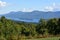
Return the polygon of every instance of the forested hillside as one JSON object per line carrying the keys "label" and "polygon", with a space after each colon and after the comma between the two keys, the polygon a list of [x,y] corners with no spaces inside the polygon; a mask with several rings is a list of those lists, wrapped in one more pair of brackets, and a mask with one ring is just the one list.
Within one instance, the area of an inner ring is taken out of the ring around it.
{"label": "forested hillside", "polygon": [[21,23],[13,21],[9,19],[6,19],[3,15],[0,19],[0,39],[7,40],[19,40],[25,38],[41,38],[50,37],[52,34],[52,36],[56,36],[56,35],[60,36],[60,18],[54,18],[46,20],[42,19],[44,18],[40,19],[39,23],[35,24],[33,23],[29,23],[21,22]]}

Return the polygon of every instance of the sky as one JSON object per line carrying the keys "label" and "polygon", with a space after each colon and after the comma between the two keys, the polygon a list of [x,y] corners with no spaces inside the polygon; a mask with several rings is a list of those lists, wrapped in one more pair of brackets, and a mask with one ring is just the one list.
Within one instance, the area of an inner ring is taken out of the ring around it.
{"label": "sky", "polygon": [[4,14],[8,13],[12,11],[17,11],[30,12],[34,10],[45,11],[60,11],[60,0],[0,0],[0,14]]}

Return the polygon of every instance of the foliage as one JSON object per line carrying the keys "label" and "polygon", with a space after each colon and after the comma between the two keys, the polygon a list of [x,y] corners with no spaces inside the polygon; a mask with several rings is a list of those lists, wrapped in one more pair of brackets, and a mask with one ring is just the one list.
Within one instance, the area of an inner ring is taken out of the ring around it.
{"label": "foliage", "polygon": [[[17,22],[7,19],[3,16],[0,18],[0,39],[7,40],[16,40],[14,39],[19,40],[23,37],[26,38],[30,37],[28,38],[33,38],[33,37],[37,38],[37,37],[42,35],[42,37],[45,37],[53,34],[53,35],[57,35],[60,34],[60,18],[55,18],[47,20],[42,19],[38,22],[40,23],[35,24],[33,23],[28,23],[20,22],[22,23]],[[48,34],[49,34],[50,35],[48,35]]]}

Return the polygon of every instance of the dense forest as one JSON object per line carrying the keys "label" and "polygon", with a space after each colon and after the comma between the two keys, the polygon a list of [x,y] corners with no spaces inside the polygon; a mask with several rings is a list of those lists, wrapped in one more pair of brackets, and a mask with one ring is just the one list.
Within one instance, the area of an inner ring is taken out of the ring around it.
{"label": "dense forest", "polygon": [[46,20],[42,18],[43,19],[40,19],[39,23],[30,23],[20,22],[16,22],[9,19],[6,19],[3,15],[0,19],[0,39],[7,40],[19,40],[25,38],[29,38],[27,39],[34,38],[43,38],[53,36],[58,36],[56,35],[60,36],[60,18],[53,18]]}

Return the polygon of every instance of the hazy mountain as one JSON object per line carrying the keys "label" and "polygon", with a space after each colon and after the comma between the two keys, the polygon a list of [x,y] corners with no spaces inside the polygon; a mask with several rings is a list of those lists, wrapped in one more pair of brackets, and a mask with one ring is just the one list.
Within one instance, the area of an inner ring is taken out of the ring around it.
{"label": "hazy mountain", "polygon": [[9,19],[20,21],[33,22],[37,22],[41,19],[40,18],[48,19],[53,18],[60,18],[60,11],[53,12],[49,12],[37,11],[27,12],[23,12],[20,11],[16,12],[11,12],[7,14],[2,15]]}

